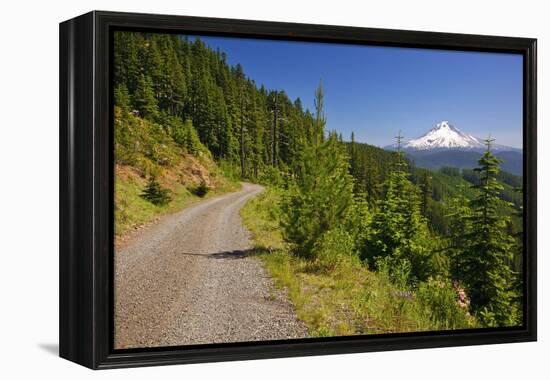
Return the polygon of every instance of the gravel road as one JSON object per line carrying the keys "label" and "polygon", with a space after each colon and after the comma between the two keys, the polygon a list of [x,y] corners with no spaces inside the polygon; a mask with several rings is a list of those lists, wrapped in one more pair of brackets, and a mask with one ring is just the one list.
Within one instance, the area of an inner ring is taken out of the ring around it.
{"label": "gravel road", "polygon": [[262,191],[261,185],[243,184],[243,190],[207,200],[165,218],[143,231],[115,253],[115,349],[149,347],[299,338],[307,337],[306,327],[297,319],[294,308],[283,291],[276,289],[259,259],[246,253],[251,248],[249,232],[243,227],[239,213],[240,208],[250,199]]}

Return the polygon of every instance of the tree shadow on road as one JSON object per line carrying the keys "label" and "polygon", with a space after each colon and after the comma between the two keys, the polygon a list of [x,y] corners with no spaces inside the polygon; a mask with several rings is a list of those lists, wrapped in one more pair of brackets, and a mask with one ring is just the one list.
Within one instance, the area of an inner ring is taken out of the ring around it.
{"label": "tree shadow on road", "polygon": [[180,253],[183,255],[198,256],[210,259],[242,259],[247,257],[255,253],[255,249],[248,249],[244,250],[238,250],[226,251],[211,253],[189,253],[191,252]]}

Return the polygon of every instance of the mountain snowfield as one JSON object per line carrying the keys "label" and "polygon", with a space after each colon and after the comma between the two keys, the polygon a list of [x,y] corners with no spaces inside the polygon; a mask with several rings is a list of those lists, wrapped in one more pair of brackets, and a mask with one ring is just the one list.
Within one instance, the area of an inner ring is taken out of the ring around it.
{"label": "mountain snowfield", "polygon": [[419,138],[408,141],[403,145],[403,149],[429,150],[442,148],[453,149],[457,148],[468,149],[484,148],[483,143],[473,136],[465,133],[452,125],[447,121],[441,121],[435,127]]}

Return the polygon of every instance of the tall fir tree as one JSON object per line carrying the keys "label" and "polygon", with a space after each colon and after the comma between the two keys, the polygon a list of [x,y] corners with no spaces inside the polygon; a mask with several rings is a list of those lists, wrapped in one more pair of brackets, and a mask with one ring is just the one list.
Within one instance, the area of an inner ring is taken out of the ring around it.
{"label": "tall fir tree", "polygon": [[465,284],[471,298],[472,308],[478,315],[482,322],[488,326],[508,326],[516,324],[520,318],[515,284],[516,276],[512,269],[511,264],[513,257],[513,239],[507,232],[507,225],[509,217],[502,214],[501,210],[509,205],[499,198],[504,186],[497,181],[501,162],[491,151],[493,140],[488,137],[485,141],[487,149],[480,159],[475,172],[479,174],[480,182],[471,186],[477,191],[476,197],[469,202],[471,214],[465,217],[471,226],[471,230],[465,235],[466,243],[464,249],[456,256],[459,278]]}
{"label": "tall fir tree", "polygon": [[326,124],[326,120],[324,112],[324,97],[322,85],[322,81],[320,81],[315,93],[314,106],[315,104],[315,121],[313,133],[313,141],[314,145],[320,145],[324,140],[324,129]]}
{"label": "tall fir tree", "polygon": [[114,90],[114,94],[115,104],[125,113],[130,112],[130,102],[131,102],[129,93],[127,88],[125,84],[123,83],[119,83],[121,84],[116,85]]}
{"label": "tall fir tree", "polygon": [[411,283],[427,277],[429,273],[429,262],[430,256],[429,235],[425,218],[421,214],[419,193],[417,187],[408,178],[407,164],[401,146],[402,135],[396,136],[397,144],[396,160],[393,169],[384,184],[384,195],[377,204],[377,209],[371,224],[372,234],[367,243],[366,251],[366,258],[372,266],[377,267],[382,260],[390,273],[398,268],[408,268],[407,279]]}
{"label": "tall fir tree", "polygon": [[472,230],[471,223],[471,219],[472,213],[465,195],[465,189],[463,185],[458,188],[459,192],[457,196],[450,199],[446,206],[446,212],[445,216],[448,222],[448,229],[447,233],[448,243],[445,249],[450,261],[450,274],[453,280],[459,283],[463,282],[462,276],[465,270],[461,267],[462,263],[459,258],[466,249],[468,245],[468,237]]}
{"label": "tall fir tree", "polygon": [[420,186],[421,196],[421,212],[424,217],[428,219],[430,206],[432,201],[432,177],[430,173],[426,171],[422,171]]}
{"label": "tall fir tree", "polygon": [[359,165],[358,160],[357,149],[355,139],[355,135],[353,131],[352,130],[350,140],[351,138],[350,145],[350,173],[355,177],[357,177],[359,170]]}
{"label": "tall fir tree", "polygon": [[[286,239],[293,243],[295,252],[306,257],[314,255],[314,247],[324,234],[341,225],[346,213],[353,203],[353,179],[349,173],[349,158],[345,147],[339,140],[338,136],[335,132],[330,134],[327,141],[321,142],[316,137],[314,145],[308,145],[303,149],[295,168],[295,180],[290,184],[290,188],[282,204],[283,216],[282,220],[283,234]],[[320,86],[315,93],[318,132],[323,134],[325,121],[324,117],[322,88]]]}
{"label": "tall fir tree", "polygon": [[150,77],[145,75],[141,75],[138,81],[136,89],[134,95],[134,103],[141,116],[147,119],[154,120],[158,117],[158,105],[157,100],[154,93],[152,85],[152,81]]}
{"label": "tall fir tree", "polygon": [[309,145],[304,148],[295,174],[296,178],[291,184],[282,204],[283,216],[282,220],[283,234],[286,240],[292,243],[297,254],[311,258],[314,253],[314,245],[326,233],[342,224],[346,213],[353,203],[353,179],[349,173],[348,158],[345,147],[339,142],[336,134],[330,134],[329,138],[322,144],[314,147]]}

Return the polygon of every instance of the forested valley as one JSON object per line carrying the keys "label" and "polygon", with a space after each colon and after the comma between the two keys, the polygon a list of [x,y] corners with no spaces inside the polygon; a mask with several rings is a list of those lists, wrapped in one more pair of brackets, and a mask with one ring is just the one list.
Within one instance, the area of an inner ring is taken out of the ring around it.
{"label": "forested valley", "polygon": [[[399,149],[393,153],[355,140],[354,135],[342,136],[325,112],[322,82],[312,93],[315,109],[306,109],[299,98],[292,100],[283,90],[269,89],[249,78],[241,65],[228,65],[226,53],[210,48],[199,39],[173,35],[118,32],[114,34],[114,91],[115,153],[117,184],[115,217],[121,232],[156,215],[157,211],[181,207],[190,193],[200,197],[215,191],[230,191],[241,181],[260,183],[267,189],[243,209],[242,217],[256,239],[257,251],[277,283],[287,288],[300,316],[317,336],[389,332],[515,326],[522,324],[522,178],[500,170],[500,163],[491,150],[492,139],[486,140],[487,148],[477,167],[467,171],[449,167],[435,171],[419,168]],[[395,131],[398,147],[403,137]]]}

